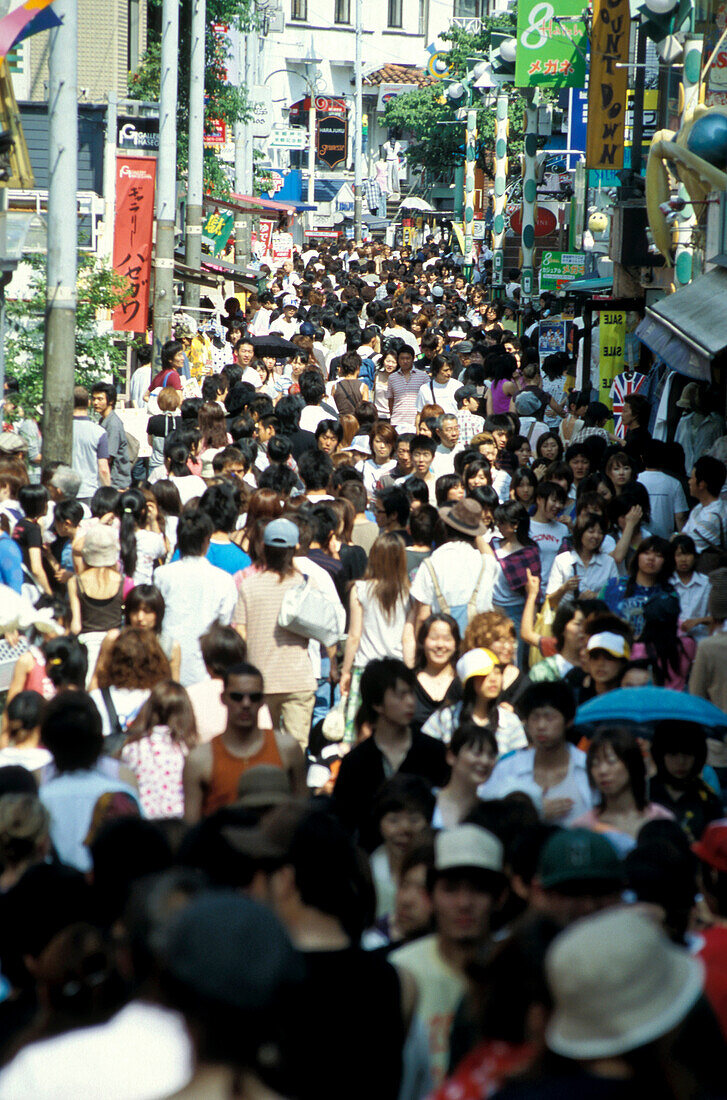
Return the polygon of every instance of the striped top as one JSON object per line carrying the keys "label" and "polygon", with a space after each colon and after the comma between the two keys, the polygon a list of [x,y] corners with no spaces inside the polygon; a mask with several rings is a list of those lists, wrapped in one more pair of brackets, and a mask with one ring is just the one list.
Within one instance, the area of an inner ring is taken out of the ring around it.
{"label": "striped top", "polygon": [[413,431],[416,419],[416,401],[420,388],[431,379],[427,372],[413,368],[408,378],[399,370],[394,371],[389,377],[387,392],[387,399],[393,398],[393,408],[391,416],[391,424],[398,430]]}
{"label": "striped top", "polygon": [[233,624],[246,627],[247,660],[262,672],[266,694],[272,694],[315,690],[316,683],[308,653],[308,640],[279,626],[278,619],[284,592],[302,583],[302,576],[297,573],[280,581],[277,573],[270,571],[245,574],[239,588],[239,595],[232,619]]}

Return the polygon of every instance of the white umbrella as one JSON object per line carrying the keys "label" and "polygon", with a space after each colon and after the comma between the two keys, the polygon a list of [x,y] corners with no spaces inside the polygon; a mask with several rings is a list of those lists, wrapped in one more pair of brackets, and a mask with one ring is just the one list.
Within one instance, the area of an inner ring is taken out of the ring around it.
{"label": "white umbrella", "polygon": [[401,202],[401,207],[413,209],[425,212],[434,212],[434,207],[423,199],[415,196],[409,196]]}

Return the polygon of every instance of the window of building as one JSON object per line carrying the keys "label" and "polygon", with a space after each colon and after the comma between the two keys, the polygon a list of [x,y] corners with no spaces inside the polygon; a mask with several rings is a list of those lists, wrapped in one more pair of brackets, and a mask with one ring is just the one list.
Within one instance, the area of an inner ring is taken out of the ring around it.
{"label": "window of building", "polygon": [[389,28],[401,28],[403,24],[402,21],[402,12],[403,0],[388,0],[388,24]]}
{"label": "window of building", "polygon": [[486,3],[481,3],[480,0],[454,0],[454,18],[480,18],[484,9],[485,13],[487,9]]}
{"label": "window of building", "polygon": [[419,35],[426,36],[428,32],[429,0],[419,0],[419,10],[418,31]]}
{"label": "window of building", "polygon": [[307,12],[307,0],[291,0],[291,20],[298,21],[307,22],[308,17]]}
{"label": "window of building", "polygon": [[350,15],[350,0],[335,0],[335,7],[334,20],[336,24],[350,24],[351,20]]}

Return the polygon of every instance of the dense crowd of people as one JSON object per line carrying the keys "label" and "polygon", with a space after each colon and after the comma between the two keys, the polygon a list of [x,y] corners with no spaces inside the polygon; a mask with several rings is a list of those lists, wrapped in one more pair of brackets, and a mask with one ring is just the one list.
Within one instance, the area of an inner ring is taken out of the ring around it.
{"label": "dense crowd of people", "polygon": [[643,368],[615,426],[596,371],[582,357],[580,320],[570,322],[567,351],[541,354],[540,326],[557,308],[550,294],[522,307],[516,271],[496,300],[485,263],[468,283],[441,241],[416,250],[353,244],[308,250],[266,275],[268,288],[196,323],[183,316],[156,366],[142,347],[123,404],[143,411],[148,447],[129,435],[117,382],[75,387],[71,465],[45,461],[35,410],[23,406],[22,379],[7,379],[0,447],[0,666],[8,671],[0,745],[0,1099],[163,1100],[382,1098],[448,1100],[726,1096],[727,980],[727,433],[716,388],[682,379],[656,361]]}

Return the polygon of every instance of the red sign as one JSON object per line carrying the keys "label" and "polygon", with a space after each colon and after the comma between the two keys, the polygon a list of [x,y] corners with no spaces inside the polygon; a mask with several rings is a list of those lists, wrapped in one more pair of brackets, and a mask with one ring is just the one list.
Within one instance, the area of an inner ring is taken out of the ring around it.
{"label": "red sign", "polygon": [[226,122],[222,119],[210,119],[206,121],[206,132],[204,136],[204,145],[207,147],[223,147],[226,143]]}
{"label": "red sign", "polygon": [[156,158],[116,156],[116,190],[113,265],[115,272],[129,281],[134,296],[114,310],[113,319],[114,331],[146,332],[149,301],[156,165]]}
{"label": "red sign", "polygon": [[[547,236],[555,231],[557,227],[557,221],[555,216],[552,211],[546,208],[537,207],[534,231],[535,238]],[[510,225],[514,233],[521,234],[522,230],[522,213],[521,209],[517,209],[510,217]]]}
{"label": "red sign", "polygon": [[315,107],[318,112],[346,117],[347,113],[346,101],[344,98],[323,96],[317,96],[315,99]]}
{"label": "red sign", "polygon": [[251,236],[251,243],[253,247],[253,251],[259,259],[270,256],[272,248],[272,242],[274,223],[269,220],[260,220],[260,234],[253,230]]}

